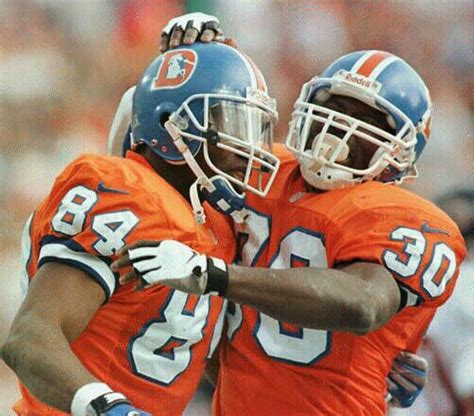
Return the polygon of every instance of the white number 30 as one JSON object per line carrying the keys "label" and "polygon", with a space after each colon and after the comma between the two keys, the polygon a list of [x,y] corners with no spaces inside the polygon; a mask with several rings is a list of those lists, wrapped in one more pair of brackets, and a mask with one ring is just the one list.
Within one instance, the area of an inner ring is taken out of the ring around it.
{"label": "white number 30", "polygon": [[[390,236],[392,240],[406,242],[402,251],[403,255],[394,251],[386,250],[383,255],[383,259],[385,266],[403,278],[408,278],[413,276],[418,270],[422,263],[422,260],[425,253],[427,244],[426,239],[421,231],[404,227],[393,230]],[[438,242],[434,244],[430,261],[422,272],[421,279],[422,288],[432,297],[437,297],[443,294],[449,281],[450,281],[456,270],[456,256],[452,249],[444,242]]]}

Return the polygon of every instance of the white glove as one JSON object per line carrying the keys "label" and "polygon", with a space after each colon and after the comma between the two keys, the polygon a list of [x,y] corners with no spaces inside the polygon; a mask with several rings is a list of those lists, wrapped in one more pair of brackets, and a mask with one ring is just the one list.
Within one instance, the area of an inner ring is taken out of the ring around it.
{"label": "white glove", "polygon": [[184,31],[189,28],[194,28],[200,33],[208,28],[214,30],[218,32],[220,29],[220,23],[217,17],[199,12],[195,12],[176,17],[170,20],[163,29],[162,33],[165,35],[170,35],[173,29],[179,28]]}
{"label": "white glove", "polygon": [[200,294],[212,293],[224,296],[227,288],[228,278],[228,267],[223,260],[197,253],[185,244],[172,240],[164,240],[128,249],[129,260],[135,272],[141,279],[145,287],[162,284],[187,293]]}

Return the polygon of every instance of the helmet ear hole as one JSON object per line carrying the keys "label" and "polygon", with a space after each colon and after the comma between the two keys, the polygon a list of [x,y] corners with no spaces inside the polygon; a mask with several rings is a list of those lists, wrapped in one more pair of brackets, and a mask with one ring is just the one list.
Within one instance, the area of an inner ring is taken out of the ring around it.
{"label": "helmet ear hole", "polygon": [[163,112],[160,116],[160,120],[159,120],[161,127],[165,128],[165,124],[168,120],[171,114],[172,113],[167,112]]}
{"label": "helmet ear hole", "polygon": [[320,103],[324,103],[330,98],[331,94],[328,90],[324,88],[325,89],[320,89],[320,90],[316,92],[314,99],[315,101]]}

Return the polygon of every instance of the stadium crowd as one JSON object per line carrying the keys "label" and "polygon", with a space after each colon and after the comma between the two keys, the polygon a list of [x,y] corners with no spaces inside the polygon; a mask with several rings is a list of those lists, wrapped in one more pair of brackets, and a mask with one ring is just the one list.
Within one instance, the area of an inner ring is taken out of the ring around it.
{"label": "stadium crowd", "polygon": [[[408,188],[433,201],[452,189],[472,184],[474,170],[473,113],[474,55],[472,50],[474,7],[470,1],[439,1],[414,0],[410,2],[385,1],[377,2],[287,1],[197,0],[193,1],[147,0],[0,0],[0,250],[1,266],[0,339],[1,344],[21,298],[20,234],[26,218],[47,192],[60,169],[80,154],[86,152],[105,152],[106,138],[115,109],[123,92],[135,83],[148,63],[157,53],[160,30],[170,18],[189,11],[201,10],[219,16],[226,33],[236,39],[240,48],[253,56],[265,75],[271,92],[279,102],[280,121],[276,133],[277,140],[283,141],[294,100],[302,83],[343,53],[360,49],[379,49],[391,51],[412,63],[428,84],[435,105],[431,139],[419,163],[421,178]],[[13,375],[0,363],[0,414],[10,415],[11,404],[17,397]]]}

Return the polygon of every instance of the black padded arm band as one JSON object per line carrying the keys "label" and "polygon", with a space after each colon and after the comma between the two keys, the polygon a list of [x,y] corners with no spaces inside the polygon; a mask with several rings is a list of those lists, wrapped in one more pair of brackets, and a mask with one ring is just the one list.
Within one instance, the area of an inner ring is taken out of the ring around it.
{"label": "black padded arm band", "polygon": [[227,290],[229,277],[228,272],[228,267],[226,263],[220,260],[214,259],[212,257],[208,257],[207,262],[207,271],[208,277],[205,292],[205,294],[209,293],[216,294],[225,298]]}

